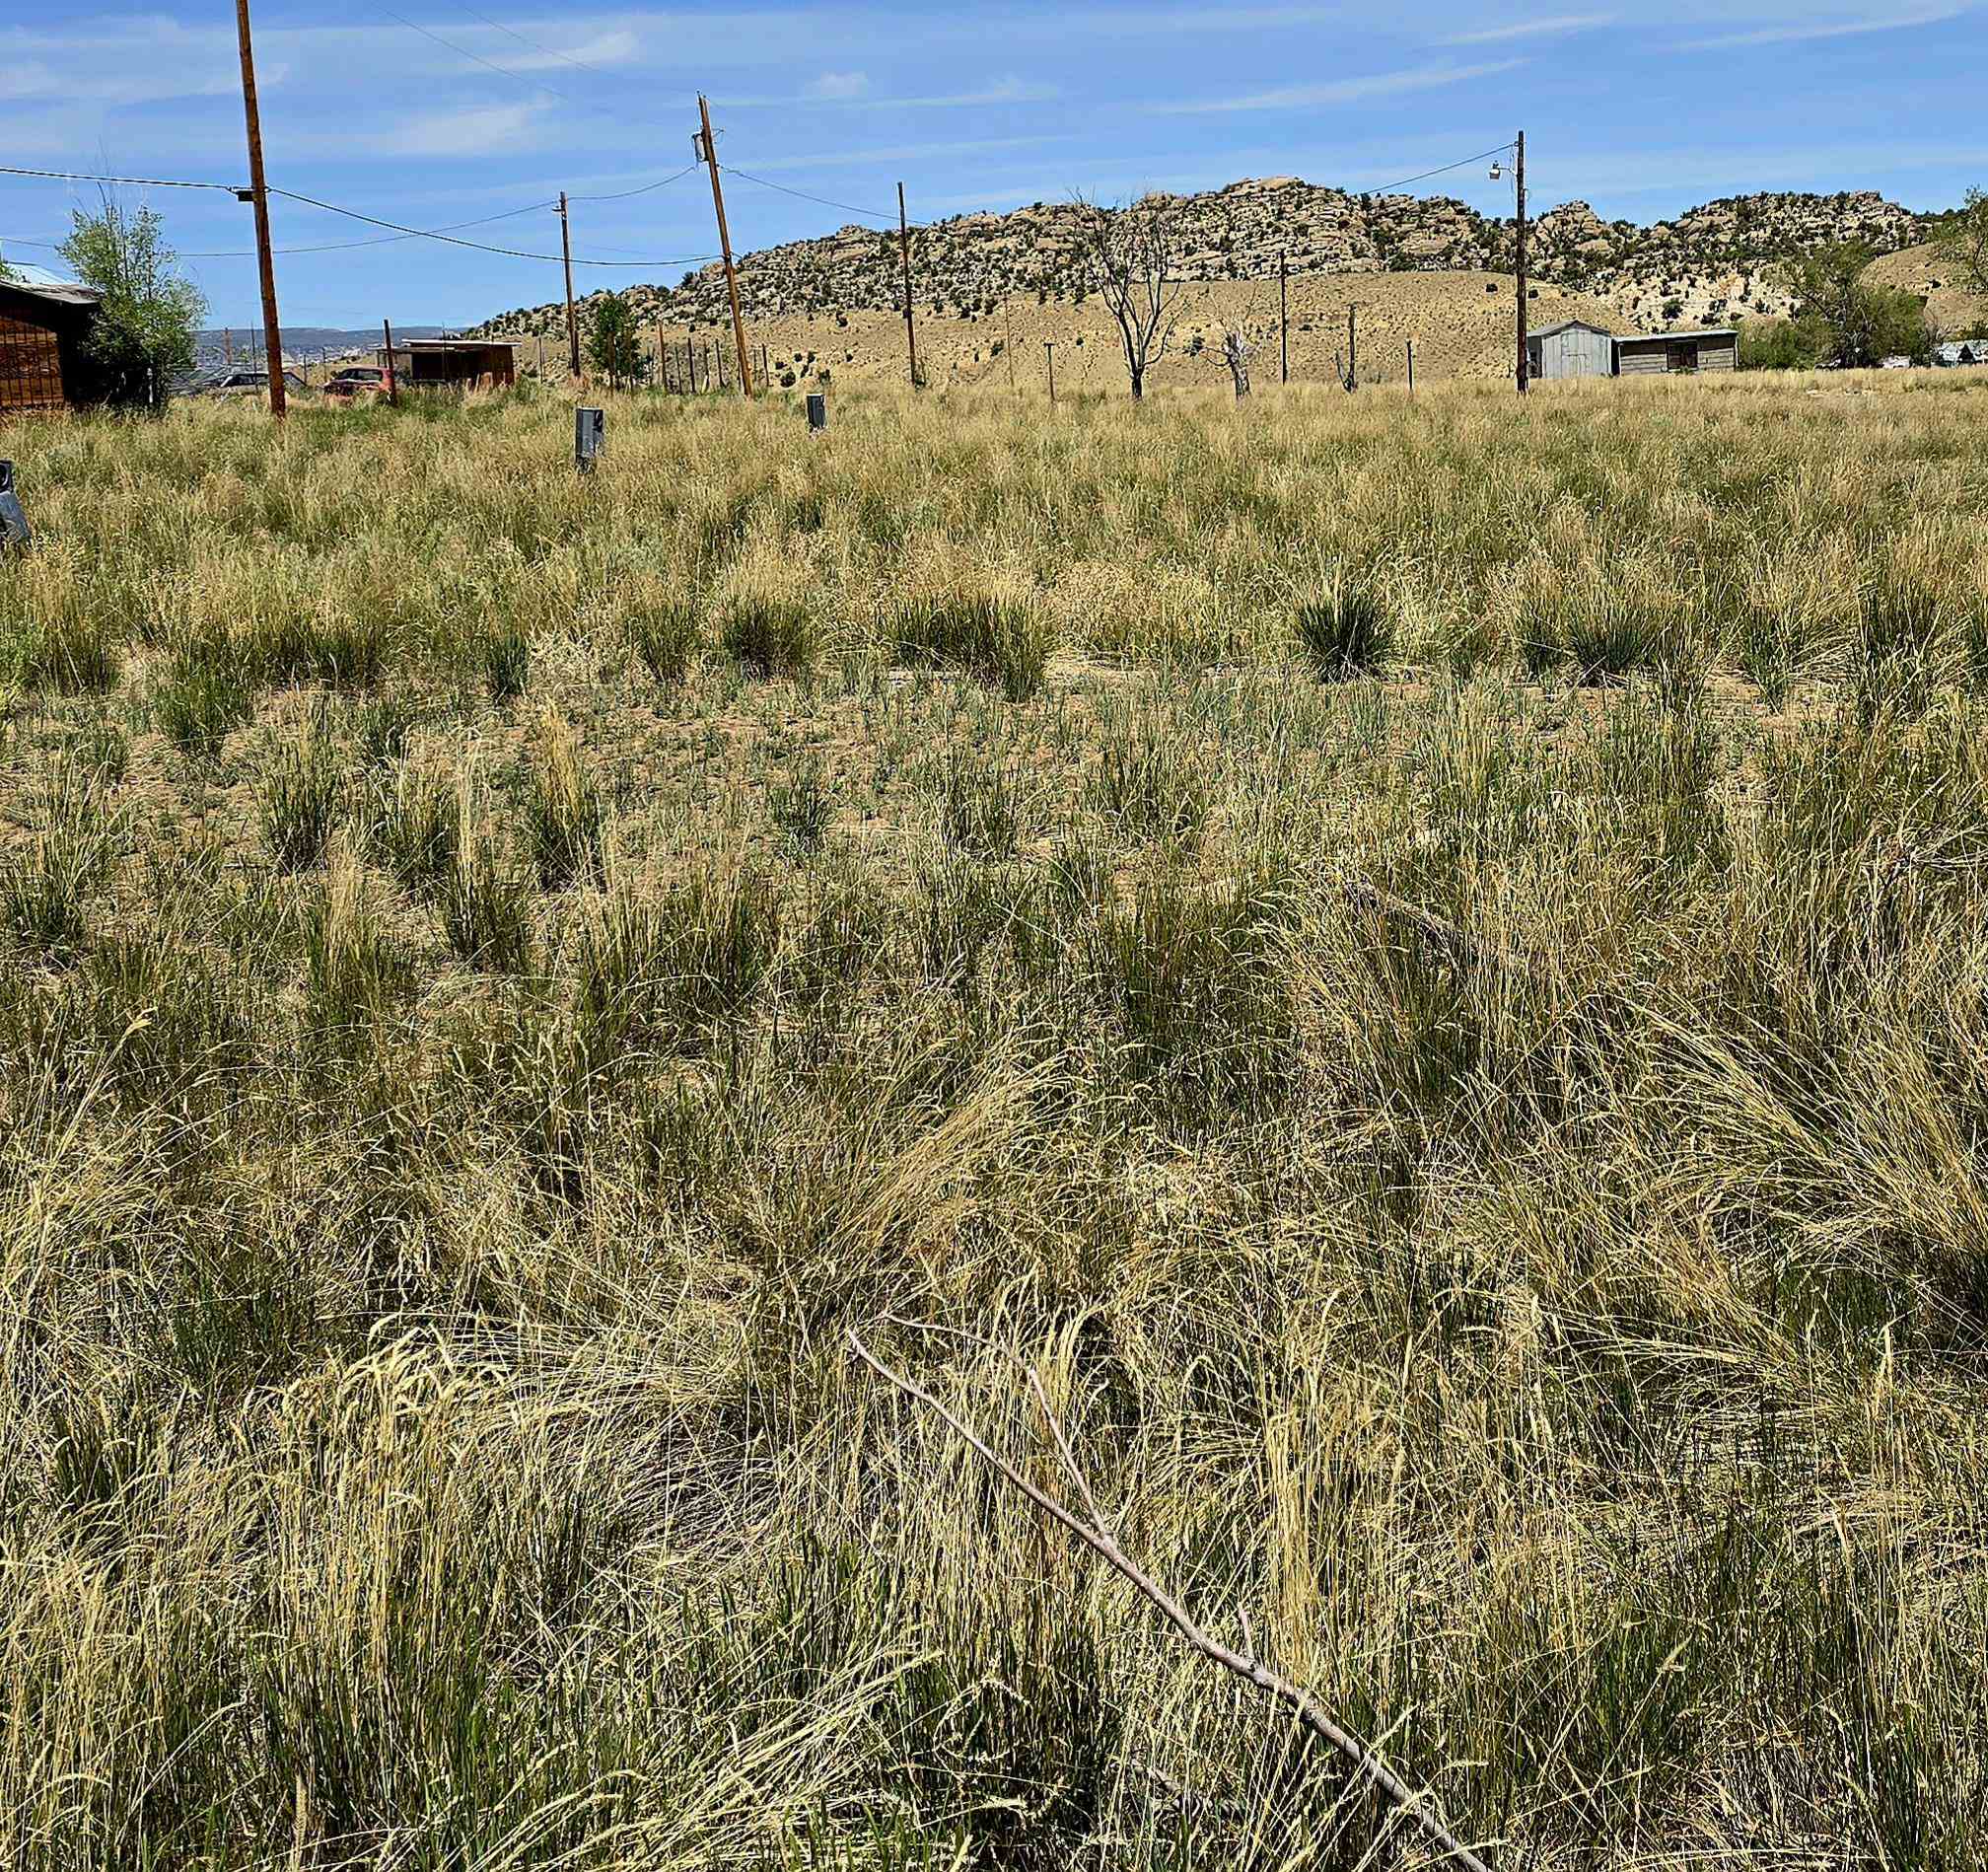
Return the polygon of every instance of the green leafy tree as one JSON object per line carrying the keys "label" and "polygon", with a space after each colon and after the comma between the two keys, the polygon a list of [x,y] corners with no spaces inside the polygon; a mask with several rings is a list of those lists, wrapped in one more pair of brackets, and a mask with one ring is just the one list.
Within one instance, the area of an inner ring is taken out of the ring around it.
{"label": "green leafy tree", "polygon": [[1968,189],[1962,208],[1947,220],[1939,245],[1942,256],[1958,274],[1956,283],[1975,295],[1988,296],[1988,192],[1978,187]]}
{"label": "green leafy tree", "polygon": [[85,348],[99,375],[98,394],[104,401],[122,407],[159,407],[165,402],[172,380],[193,369],[196,357],[196,333],[207,307],[203,294],[179,271],[177,256],[164,240],[162,217],[147,206],[131,211],[106,191],[96,214],[74,210],[72,233],[59,250],[81,283],[95,288],[104,296]]}
{"label": "green leafy tree", "polygon": [[1828,332],[1818,322],[1781,319],[1751,319],[1740,324],[1739,340],[1739,368],[1742,370],[1813,370],[1833,349]]}
{"label": "green leafy tree", "polygon": [[604,295],[594,308],[588,353],[594,369],[617,387],[647,380],[648,362],[642,353],[636,318],[620,295],[610,293]]}
{"label": "green leafy tree", "polygon": [[1904,355],[1922,363],[1930,358],[1934,337],[1921,301],[1909,292],[1869,281],[1865,275],[1875,255],[1869,245],[1845,242],[1816,250],[1790,263],[1783,276],[1796,303],[1796,324],[1826,340],[1825,352],[1847,368],[1869,367],[1888,356]]}

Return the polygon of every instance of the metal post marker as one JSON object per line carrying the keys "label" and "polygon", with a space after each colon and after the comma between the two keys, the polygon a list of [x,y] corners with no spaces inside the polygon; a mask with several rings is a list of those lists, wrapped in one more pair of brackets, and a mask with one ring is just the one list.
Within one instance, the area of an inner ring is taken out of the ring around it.
{"label": "metal post marker", "polygon": [[12,461],[0,459],[0,550],[26,549],[32,544],[32,534],[15,488],[15,469]]}
{"label": "metal post marker", "polygon": [[580,405],[575,411],[575,468],[582,473],[591,472],[599,456],[604,452],[604,409]]}
{"label": "metal post marker", "polygon": [[807,393],[806,400],[808,424],[811,432],[817,433],[824,432],[827,426],[827,404],[824,393]]}

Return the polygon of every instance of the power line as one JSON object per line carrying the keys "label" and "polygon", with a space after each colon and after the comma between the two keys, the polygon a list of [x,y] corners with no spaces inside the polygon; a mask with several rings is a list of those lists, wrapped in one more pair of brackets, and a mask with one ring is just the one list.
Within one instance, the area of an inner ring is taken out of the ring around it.
{"label": "power line", "polygon": [[590,63],[536,42],[512,28],[492,19],[466,4],[466,0],[456,0],[461,9],[486,26],[504,34],[541,55],[556,58],[578,70],[590,72],[599,77],[610,76]]}
{"label": "power line", "polygon": [[595,194],[572,194],[567,198],[571,201],[612,201],[630,198],[662,188],[682,179],[701,167],[701,163],[694,162],[688,166],[660,180],[623,191]]}
{"label": "power line", "polygon": [[0,175],[138,186],[216,190],[240,196],[246,192],[240,185],[208,181],[125,177],[5,166],[0,166]]}
{"label": "power line", "polygon": [[1510,141],[1483,152],[1379,187],[1362,189],[1359,194],[1385,194],[1419,181],[1450,173],[1500,155],[1514,147]]}
{"label": "power line", "polygon": [[543,91],[566,103],[579,107],[579,101],[551,86],[502,65],[453,43],[439,35],[386,8],[380,8],[380,12],[403,27],[418,34],[458,55],[527,86]]}
{"label": "power line", "polygon": [[[372,225],[388,229],[400,236],[428,239],[503,256],[544,261],[560,261],[563,255],[509,249],[462,239],[446,232],[413,228],[280,188],[270,188],[271,194]],[[599,267],[637,268],[678,264],[709,256],[659,256],[637,260],[576,259],[572,263]]]}
{"label": "power line", "polygon": [[[397,234],[351,242],[285,247],[272,250],[279,254],[304,254],[354,250],[397,243],[410,238],[435,237],[458,229],[482,226],[548,208],[552,205],[549,200],[484,217],[414,234]],[[252,256],[253,250],[192,252],[182,253],[179,257],[190,259],[215,259]]]}
{"label": "power line", "polygon": [[825,206],[888,224],[895,218],[843,202],[812,194],[746,172],[726,164],[727,173],[793,196]]}

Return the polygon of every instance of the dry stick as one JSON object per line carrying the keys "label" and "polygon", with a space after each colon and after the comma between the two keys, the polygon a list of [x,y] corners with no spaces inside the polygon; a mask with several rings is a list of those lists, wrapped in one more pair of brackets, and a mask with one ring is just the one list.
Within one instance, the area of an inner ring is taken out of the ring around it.
{"label": "dry stick", "polygon": [[[1101,1525],[1088,1525],[1007,1463],[968,1425],[921,1387],[877,1359],[852,1329],[847,1335],[852,1349],[879,1376],[939,1417],[991,1468],[1129,1582],[1196,1651],[1291,1708],[1302,1723],[1345,1759],[1394,1808],[1413,1822],[1429,1841],[1468,1872],[1491,1872],[1487,1863],[1422,1808],[1419,1797],[1361,1741],[1323,1715],[1301,1688],[1219,1642],[1202,1629],[1180,1604],[1129,1558]],[[1060,1426],[1037,1385],[1036,1389],[1061,1458],[1096,1516],[1096,1505],[1070,1454]]]}
{"label": "dry stick", "polygon": [[1355,907],[1411,929],[1455,963],[1495,971],[1542,987],[1551,985],[1551,977],[1543,966],[1528,956],[1499,947],[1364,880],[1345,880],[1340,887],[1345,900]]}

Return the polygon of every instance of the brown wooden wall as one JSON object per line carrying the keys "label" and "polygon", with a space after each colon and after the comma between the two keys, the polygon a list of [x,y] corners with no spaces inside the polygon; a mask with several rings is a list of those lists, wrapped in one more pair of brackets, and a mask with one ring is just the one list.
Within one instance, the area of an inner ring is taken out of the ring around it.
{"label": "brown wooden wall", "polygon": [[[1670,342],[1660,336],[1632,341],[1617,340],[1617,367],[1619,375],[1668,374],[1672,368]],[[1696,370],[1700,372],[1734,371],[1737,367],[1737,339],[1731,336],[1712,339],[1689,340],[1679,347],[1694,353]]]}
{"label": "brown wooden wall", "polygon": [[0,310],[0,411],[62,409],[67,405],[59,338],[53,329]]}

